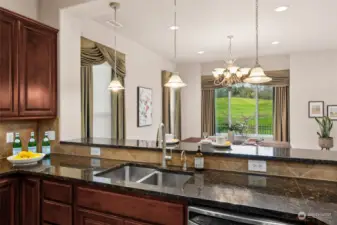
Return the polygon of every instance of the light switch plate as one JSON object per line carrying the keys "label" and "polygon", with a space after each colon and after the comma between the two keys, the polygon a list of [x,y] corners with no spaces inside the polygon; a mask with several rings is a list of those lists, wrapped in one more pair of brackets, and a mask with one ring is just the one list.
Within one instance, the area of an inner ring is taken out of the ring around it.
{"label": "light switch plate", "polygon": [[100,148],[96,147],[91,147],[91,155],[98,156],[100,156]]}
{"label": "light switch plate", "polygon": [[263,172],[267,172],[267,165],[266,161],[260,160],[248,160],[248,170],[250,171]]}
{"label": "light switch plate", "polygon": [[49,140],[53,141],[54,139],[55,141],[56,137],[55,131],[47,131]]}
{"label": "light switch plate", "polygon": [[14,141],[14,133],[13,132],[9,132],[7,133],[6,134],[6,143],[13,143]]}

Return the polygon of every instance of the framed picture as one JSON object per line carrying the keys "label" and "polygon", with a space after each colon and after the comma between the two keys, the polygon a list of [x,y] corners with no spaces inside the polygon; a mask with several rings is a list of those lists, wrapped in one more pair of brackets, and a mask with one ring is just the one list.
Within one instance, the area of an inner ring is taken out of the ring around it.
{"label": "framed picture", "polygon": [[327,105],[327,116],[332,120],[337,120],[337,105]]}
{"label": "framed picture", "polygon": [[140,127],[148,126],[152,125],[152,109],[153,111],[152,102],[152,89],[143,87],[137,87],[137,126]]}
{"label": "framed picture", "polygon": [[322,117],[324,116],[324,102],[322,101],[309,101],[308,106],[308,114],[309,118]]}

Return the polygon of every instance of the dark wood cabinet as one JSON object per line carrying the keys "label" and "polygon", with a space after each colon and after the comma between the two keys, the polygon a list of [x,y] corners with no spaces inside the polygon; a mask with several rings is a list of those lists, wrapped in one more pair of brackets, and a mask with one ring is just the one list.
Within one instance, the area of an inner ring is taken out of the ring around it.
{"label": "dark wood cabinet", "polygon": [[4,180],[0,180],[0,217],[1,225],[17,225],[18,223],[18,206],[17,202],[18,196],[18,184],[17,180],[13,179],[2,179]]}
{"label": "dark wood cabinet", "polygon": [[21,224],[30,225],[35,225],[40,224],[40,181],[39,179],[29,178],[23,178],[21,184]]}
{"label": "dark wood cabinet", "polygon": [[100,213],[88,210],[77,208],[75,214],[75,225],[123,225],[124,223],[123,219],[118,217],[107,214]]}
{"label": "dark wood cabinet", "polygon": [[56,202],[47,200],[43,200],[42,209],[42,216],[43,222],[48,223],[60,225],[72,225],[72,206],[61,203]]}
{"label": "dark wood cabinet", "polygon": [[18,73],[16,65],[17,49],[17,32],[18,34],[17,26],[17,22],[16,18],[10,15],[0,11],[0,97],[0,117],[14,117],[18,116],[18,91]]}
{"label": "dark wood cabinet", "polygon": [[139,222],[138,221],[126,220],[124,221],[124,225],[151,225],[151,224]]}
{"label": "dark wood cabinet", "polygon": [[0,47],[0,92],[1,96],[0,103],[0,120],[23,119],[33,119],[54,118],[57,114],[57,30],[4,9],[0,7],[0,36],[1,40]]}

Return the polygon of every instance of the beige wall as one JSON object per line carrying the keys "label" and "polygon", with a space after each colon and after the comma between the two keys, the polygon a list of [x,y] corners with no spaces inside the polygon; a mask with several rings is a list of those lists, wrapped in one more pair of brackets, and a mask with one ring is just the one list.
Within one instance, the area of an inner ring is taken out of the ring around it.
{"label": "beige wall", "polygon": [[17,12],[17,13],[33,19],[37,19],[38,17],[38,0],[0,0],[0,7],[3,7],[12,11]]}
{"label": "beige wall", "polygon": [[[290,138],[292,146],[296,148],[311,149],[319,149],[317,144],[318,138],[317,134],[318,128],[316,121],[313,119],[308,118],[308,101],[325,101],[325,113],[326,111],[326,105],[329,104],[337,105],[337,86],[337,77],[336,73],[337,69],[337,51],[331,51],[308,52],[293,54],[290,57]],[[337,125],[335,121],[332,134],[335,139],[337,134]],[[337,150],[336,143],[333,150]]]}

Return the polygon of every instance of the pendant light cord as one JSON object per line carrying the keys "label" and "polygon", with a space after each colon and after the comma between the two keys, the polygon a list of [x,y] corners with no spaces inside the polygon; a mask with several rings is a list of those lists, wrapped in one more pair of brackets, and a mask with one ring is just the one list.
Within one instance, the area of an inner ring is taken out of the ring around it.
{"label": "pendant light cord", "polygon": [[229,43],[229,48],[228,49],[230,58],[228,59],[231,60],[233,59],[232,54],[232,41],[233,37],[231,34],[229,37],[228,35]]}
{"label": "pendant light cord", "polygon": [[177,0],[174,0],[174,29],[175,27],[174,32],[174,61],[176,64],[177,59],[176,61],[177,55]]}
{"label": "pendant light cord", "polygon": [[259,0],[256,0],[256,19],[255,17],[256,21],[256,65],[259,65],[259,42],[258,29],[259,23],[258,25],[259,20],[258,22],[259,12]]}
{"label": "pendant light cord", "polygon": [[[114,27],[114,35],[115,33],[114,40],[114,56],[115,60],[114,65],[114,79],[117,79],[117,42],[116,27]],[[115,5],[114,10],[115,12],[114,19],[117,24],[117,8]]]}

